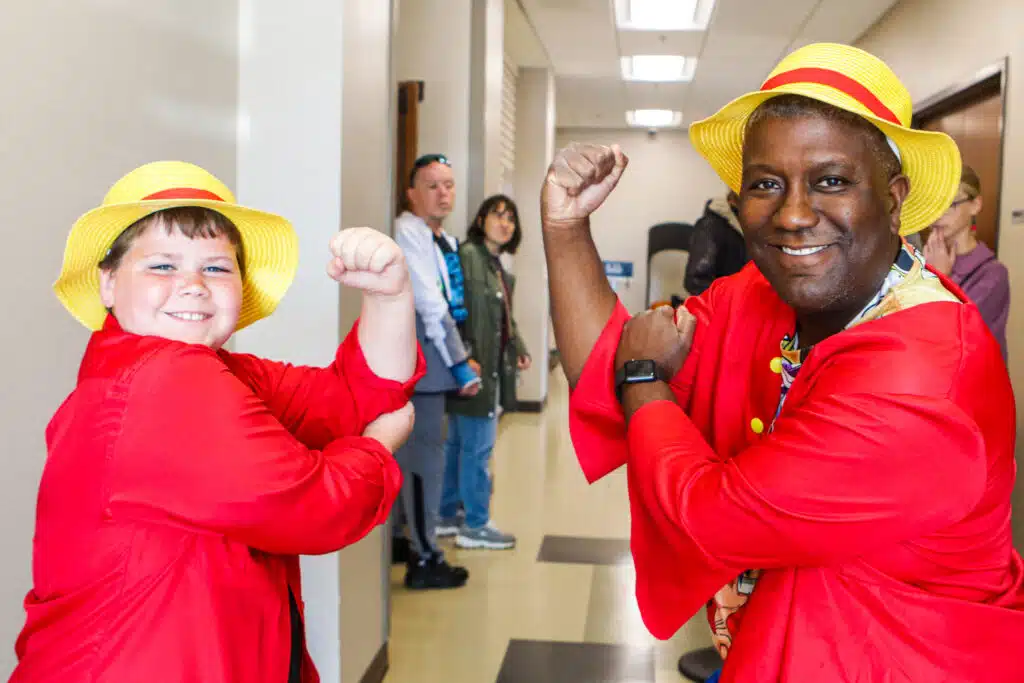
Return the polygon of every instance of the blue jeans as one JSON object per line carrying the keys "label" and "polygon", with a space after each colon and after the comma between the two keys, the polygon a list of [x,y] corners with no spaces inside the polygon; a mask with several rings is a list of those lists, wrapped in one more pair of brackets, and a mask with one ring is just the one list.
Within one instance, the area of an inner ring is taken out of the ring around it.
{"label": "blue jeans", "polygon": [[453,414],[449,414],[447,439],[444,446],[445,458],[445,468],[440,511],[441,518],[452,518],[456,516],[460,503],[465,511],[467,527],[480,528],[490,521],[491,480],[489,464],[496,440],[498,417],[475,417]]}

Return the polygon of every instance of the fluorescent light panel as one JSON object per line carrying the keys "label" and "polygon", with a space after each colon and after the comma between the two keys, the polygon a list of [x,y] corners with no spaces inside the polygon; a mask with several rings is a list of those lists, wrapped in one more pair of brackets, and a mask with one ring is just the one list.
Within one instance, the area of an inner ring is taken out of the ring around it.
{"label": "fluorescent light panel", "polygon": [[696,59],[673,55],[636,55],[621,58],[621,65],[623,78],[630,81],[663,82],[679,82],[692,80],[696,66]]}
{"label": "fluorescent light panel", "polygon": [[710,19],[715,0],[617,0],[616,7],[619,28],[630,30],[658,30],[663,31],[702,30],[706,29]]}
{"label": "fluorescent light panel", "polygon": [[682,120],[682,113],[678,111],[655,109],[640,109],[628,111],[626,115],[627,122],[630,126],[648,128],[674,127],[680,125]]}

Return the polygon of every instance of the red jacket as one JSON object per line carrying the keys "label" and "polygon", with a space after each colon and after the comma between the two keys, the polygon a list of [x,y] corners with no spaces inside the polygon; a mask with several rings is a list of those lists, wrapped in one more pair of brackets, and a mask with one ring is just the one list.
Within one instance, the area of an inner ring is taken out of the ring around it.
{"label": "red jacket", "polygon": [[[570,427],[585,475],[593,482],[627,461],[638,605],[654,636],[666,639],[744,569],[764,569],[746,607],[723,671],[723,683],[960,682],[1010,683],[1024,681],[1024,566],[1011,544],[1010,497],[1014,482],[1015,402],[999,348],[973,304],[925,303],[855,327],[819,343],[803,363],[772,433],[754,429],[770,423],[779,402],[781,379],[772,369],[783,336],[796,328],[794,315],[753,265],[686,303],[699,322],[692,352],[671,387],[678,401],[648,403],[632,417],[627,431],[613,392],[612,366],[627,311],[619,306],[596,345],[571,398]],[[943,279],[949,291],[966,300],[956,286]]]}
{"label": "red jacket", "polygon": [[[376,377],[367,365],[353,328],[326,369],[299,367],[163,339],[126,334],[111,316],[103,330],[93,335],[83,358],[77,387],[58,410],[47,429],[48,456],[39,491],[33,565],[34,587],[25,600],[28,621],[15,646],[20,661],[11,682],[112,683],[159,681],[218,683],[283,683],[288,677],[290,638],[288,587],[302,607],[298,555],[328,553],[356,541],[385,519],[401,484],[401,475],[391,455],[378,441],[358,436],[370,420],[404,405],[423,370],[422,355],[415,376],[405,385]],[[304,653],[303,681],[319,680],[308,654]]]}

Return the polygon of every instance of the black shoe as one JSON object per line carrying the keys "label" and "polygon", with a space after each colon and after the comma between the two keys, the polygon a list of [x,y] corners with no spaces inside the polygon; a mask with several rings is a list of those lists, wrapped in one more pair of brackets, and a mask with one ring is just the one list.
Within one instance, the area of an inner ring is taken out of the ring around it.
{"label": "black shoe", "polygon": [[411,553],[409,540],[403,536],[392,538],[391,561],[392,564],[408,564]]}
{"label": "black shoe", "polygon": [[414,562],[410,562],[405,579],[405,586],[411,590],[440,589],[458,588],[465,584],[469,575],[468,571],[463,567],[449,565],[442,555]]}
{"label": "black shoe", "polygon": [[702,683],[712,676],[714,672],[722,668],[724,662],[715,647],[709,647],[685,653],[678,661],[678,668],[681,675],[691,681]]}

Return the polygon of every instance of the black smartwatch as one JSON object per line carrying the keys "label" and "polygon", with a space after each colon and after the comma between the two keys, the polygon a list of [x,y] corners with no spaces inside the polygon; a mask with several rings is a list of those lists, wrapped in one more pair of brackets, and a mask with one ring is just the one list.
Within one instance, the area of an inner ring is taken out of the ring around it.
{"label": "black smartwatch", "polygon": [[653,360],[647,359],[643,360],[628,360],[615,374],[615,391],[617,399],[621,402],[624,387],[629,384],[648,383],[658,381],[669,382],[670,378],[667,373]]}

